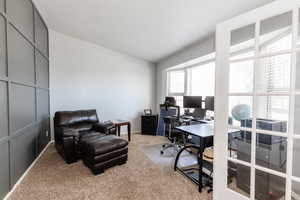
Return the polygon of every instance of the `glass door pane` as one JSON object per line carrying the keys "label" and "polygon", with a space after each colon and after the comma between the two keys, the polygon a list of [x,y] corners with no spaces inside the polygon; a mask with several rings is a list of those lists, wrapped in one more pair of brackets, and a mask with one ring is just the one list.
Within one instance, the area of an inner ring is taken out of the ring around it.
{"label": "glass door pane", "polygon": [[296,178],[300,178],[300,139],[296,139],[294,140],[293,155],[293,176],[298,177]]}
{"label": "glass door pane", "polygon": [[228,114],[229,118],[228,121],[229,125],[232,125],[236,127],[243,127],[248,128],[252,127],[251,119],[252,117],[253,97],[251,96],[231,96],[229,97]]}
{"label": "glass door pane", "polygon": [[246,162],[251,163],[251,150],[252,136],[252,132],[250,131],[239,130],[239,131],[229,133],[228,136],[228,157],[242,161]]}
{"label": "glass door pane", "polygon": [[250,180],[251,168],[247,166],[242,165],[234,162],[228,161],[228,175],[227,180],[228,188],[243,195],[247,197],[250,197]]}
{"label": "glass door pane", "polygon": [[295,75],[296,73],[295,87],[296,91],[298,91],[299,93],[300,89],[300,51],[297,51],[296,54],[296,70]]}
{"label": "glass door pane", "polygon": [[286,182],[285,178],[284,178],[274,175],[264,172],[260,170],[256,170],[255,177],[255,199],[258,200],[285,200],[285,194]]}
{"label": "glass door pane", "polygon": [[274,56],[266,57],[259,59],[258,64],[259,65],[256,69],[256,82],[257,92],[260,93],[269,93],[288,92],[290,88],[290,82],[291,60],[291,54],[281,54],[283,55],[278,55]]}
{"label": "glass door pane", "polygon": [[300,47],[300,16],[299,12],[300,14],[300,9],[298,9],[298,28],[297,41],[297,47]]}
{"label": "glass door pane", "polygon": [[231,43],[230,52],[231,56],[230,59],[233,60],[238,60],[248,58],[253,58],[255,54],[255,24],[252,24],[247,26],[231,31]]}
{"label": "glass door pane", "polygon": [[300,135],[300,96],[297,95],[295,98],[294,113],[294,126],[293,133],[297,135]]}
{"label": "glass door pane", "polygon": [[264,134],[262,134],[258,133],[256,139],[256,165],[257,165],[270,169],[284,173],[286,173],[287,153],[287,138],[283,137]]}
{"label": "glass door pane", "polygon": [[292,41],[292,12],[288,12],[283,14],[263,20],[260,25],[260,36],[259,40],[260,44],[260,53],[263,54],[267,54],[291,49]]}
{"label": "glass door pane", "polygon": [[287,132],[289,112],[289,97],[287,96],[261,96],[257,97],[257,106],[256,104],[257,109],[256,118],[257,116],[256,127],[258,129],[270,131],[286,133]]}
{"label": "glass door pane", "polygon": [[295,180],[292,184],[292,195],[291,193],[292,200],[300,200],[300,184],[299,182],[295,182]]}
{"label": "glass door pane", "polygon": [[229,92],[232,93],[248,93],[253,92],[253,76],[254,64],[254,60],[243,60],[245,61],[234,62],[230,64],[229,71]]}

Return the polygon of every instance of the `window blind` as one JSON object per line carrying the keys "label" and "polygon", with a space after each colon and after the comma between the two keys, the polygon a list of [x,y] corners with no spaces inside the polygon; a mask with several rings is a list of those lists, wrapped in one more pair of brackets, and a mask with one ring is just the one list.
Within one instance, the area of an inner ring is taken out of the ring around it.
{"label": "window blind", "polygon": [[[275,93],[288,92],[290,85],[290,79],[291,57],[291,53],[286,54],[278,55],[262,58],[260,62],[260,67],[264,68],[264,79],[263,83],[267,93]],[[272,97],[268,96],[265,103],[268,104],[265,106],[266,112],[266,117],[272,119],[276,119],[287,120],[288,116],[289,99],[285,97],[277,96],[279,97]],[[291,33],[265,46],[261,50],[265,53],[278,52],[280,49],[291,48]]]}

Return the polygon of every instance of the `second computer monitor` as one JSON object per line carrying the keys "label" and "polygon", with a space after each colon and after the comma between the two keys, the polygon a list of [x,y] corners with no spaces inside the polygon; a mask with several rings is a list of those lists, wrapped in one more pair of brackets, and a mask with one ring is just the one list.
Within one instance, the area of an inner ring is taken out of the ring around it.
{"label": "second computer monitor", "polygon": [[184,96],[183,101],[183,107],[186,108],[202,108],[202,96]]}

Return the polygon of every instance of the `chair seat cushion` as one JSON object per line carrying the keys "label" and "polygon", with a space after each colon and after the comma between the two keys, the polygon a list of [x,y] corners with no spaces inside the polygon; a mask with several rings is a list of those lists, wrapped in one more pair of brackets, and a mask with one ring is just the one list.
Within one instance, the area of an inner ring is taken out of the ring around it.
{"label": "chair seat cushion", "polygon": [[106,136],[105,134],[97,132],[92,132],[93,131],[89,132],[80,132],[79,135],[79,143],[84,143],[89,140],[94,140],[96,138]]}
{"label": "chair seat cushion", "polygon": [[105,136],[96,136],[90,139],[85,140],[87,141],[82,141],[82,145],[83,149],[85,155],[90,156],[94,156],[103,154],[111,152],[116,150],[121,149],[127,146],[128,144],[129,143],[125,140],[117,136],[113,135],[107,135]]}

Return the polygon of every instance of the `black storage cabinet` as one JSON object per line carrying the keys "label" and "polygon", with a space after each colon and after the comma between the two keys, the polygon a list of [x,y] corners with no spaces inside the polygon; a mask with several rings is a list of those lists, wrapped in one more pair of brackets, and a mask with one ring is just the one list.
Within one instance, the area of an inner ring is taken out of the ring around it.
{"label": "black storage cabinet", "polygon": [[142,115],[141,118],[141,123],[142,135],[156,135],[157,126],[158,122],[158,115]]}

